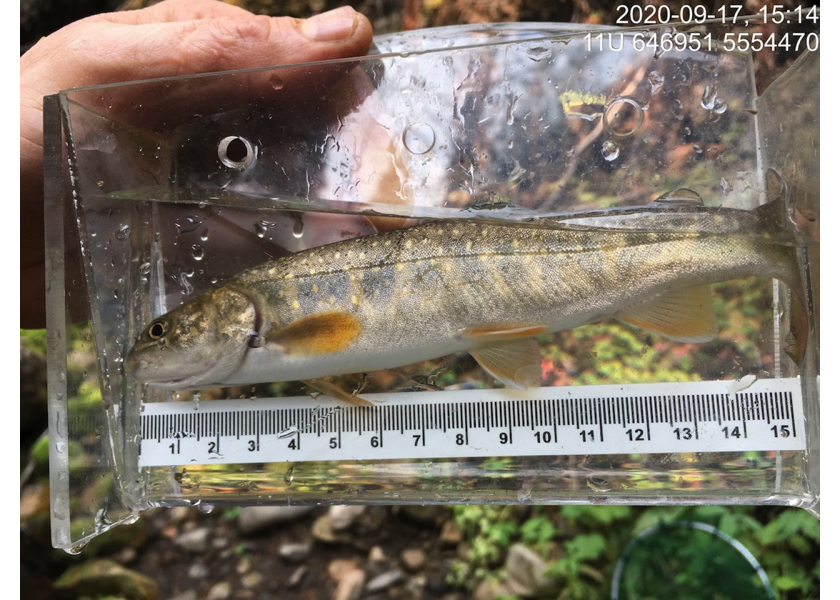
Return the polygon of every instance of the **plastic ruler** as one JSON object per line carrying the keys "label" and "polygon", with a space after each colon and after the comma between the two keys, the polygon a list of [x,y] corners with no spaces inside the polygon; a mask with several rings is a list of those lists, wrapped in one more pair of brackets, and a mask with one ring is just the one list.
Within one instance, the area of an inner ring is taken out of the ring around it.
{"label": "plastic ruler", "polygon": [[508,389],[362,394],[376,405],[369,407],[352,406],[325,396],[193,402],[146,403],[141,406],[141,437],[139,463],[141,467],[198,464],[233,464],[299,461],[330,461],[472,457],[693,452],[781,451],[805,449],[802,397],[799,379],[783,379],[563,387],[547,387],[521,391]]}

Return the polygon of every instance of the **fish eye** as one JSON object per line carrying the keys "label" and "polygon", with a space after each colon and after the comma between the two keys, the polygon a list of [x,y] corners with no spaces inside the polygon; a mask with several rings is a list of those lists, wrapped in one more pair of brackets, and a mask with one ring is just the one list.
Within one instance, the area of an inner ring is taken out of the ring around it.
{"label": "fish eye", "polygon": [[165,334],[167,330],[166,323],[163,321],[154,321],[149,327],[147,332],[149,336],[152,340],[158,340]]}

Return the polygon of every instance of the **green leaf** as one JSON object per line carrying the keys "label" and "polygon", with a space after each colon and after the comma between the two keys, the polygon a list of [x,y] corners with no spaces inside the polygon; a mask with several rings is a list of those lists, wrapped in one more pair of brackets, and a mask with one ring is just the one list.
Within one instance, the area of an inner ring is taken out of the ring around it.
{"label": "green leaf", "polygon": [[581,534],[565,543],[565,547],[570,557],[574,557],[577,561],[592,560],[598,558],[604,550],[606,546],[606,542],[603,536],[599,534]]}
{"label": "green leaf", "polygon": [[802,582],[792,577],[788,576],[781,576],[774,581],[774,583],[779,589],[783,591],[787,591],[795,589],[802,587]]}

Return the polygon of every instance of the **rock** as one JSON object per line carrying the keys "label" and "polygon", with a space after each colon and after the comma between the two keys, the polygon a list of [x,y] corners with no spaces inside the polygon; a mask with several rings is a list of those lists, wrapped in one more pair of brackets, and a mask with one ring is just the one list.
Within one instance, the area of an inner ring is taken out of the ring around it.
{"label": "rock", "polygon": [[515,596],[511,589],[502,582],[485,579],[478,585],[471,596],[471,600],[495,600],[501,597],[510,597]]}
{"label": "rock", "polygon": [[242,557],[238,562],[236,566],[236,574],[243,575],[247,573],[251,570],[252,563],[251,559],[247,557]]}
{"label": "rock", "polygon": [[340,581],[333,596],[333,600],[358,600],[361,596],[364,588],[365,576],[364,572],[359,569],[353,569],[344,575]]}
{"label": "rock", "polygon": [[315,506],[256,506],[242,508],[240,514],[238,522],[239,528],[242,533],[248,535],[256,534],[281,524],[301,519],[314,510]]}
{"label": "rock", "polygon": [[374,564],[378,563],[385,562],[387,559],[384,552],[380,546],[373,546],[370,551],[368,557],[368,562]]}
{"label": "rock", "polygon": [[209,568],[205,565],[201,563],[197,563],[192,565],[188,569],[187,574],[189,578],[194,579],[202,579],[206,578],[209,574]]}
{"label": "rock", "polygon": [[334,559],[329,564],[327,570],[330,578],[339,583],[348,573],[357,568],[357,564],[354,560],[344,559]]}
{"label": "rock", "polygon": [[455,524],[453,520],[449,520],[444,523],[439,538],[441,542],[447,545],[456,545],[462,541],[462,534]]}
{"label": "rock", "polygon": [[411,572],[418,572],[424,565],[426,560],[426,556],[422,549],[410,548],[405,550],[401,554],[401,560],[406,569]]}
{"label": "rock", "polygon": [[351,537],[345,533],[339,534],[333,530],[330,515],[323,515],[316,519],[312,526],[311,531],[312,535],[318,540],[325,543],[332,544],[340,543],[350,541]]}
{"label": "rock", "polygon": [[125,566],[135,561],[138,555],[137,549],[130,547],[125,547],[118,551],[113,557],[115,561]]}
{"label": "rock", "polygon": [[196,590],[188,590],[171,598],[171,600],[198,600],[198,596]]}
{"label": "rock", "polygon": [[311,541],[303,543],[283,543],[279,546],[278,553],[281,558],[291,563],[299,563],[305,560],[311,551],[312,547]]}
{"label": "rock", "polygon": [[406,585],[406,594],[414,598],[422,598],[424,589],[426,588],[427,580],[426,576],[423,574],[418,574],[409,579]]}
{"label": "rock", "polygon": [[55,589],[70,591],[74,597],[84,597],[116,596],[130,600],[158,600],[160,596],[160,590],[157,582],[146,576],[128,569],[111,560],[105,559],[97,559],[76,565],[68,569],[54,584]]}
{"label": "rock", "polygon": [[444,521],[447,516],[451,514],[447,507],[438,505],[405,505],[399,507],[399,514],[408,520],[421,525],[434,525]]}
{"label": "rock", "polygon": [[193,553],[199,553],[203,552],[207,549],[211,532],[210,527],[200,527],[181,534],[174,540],[175,545],[184,550]]}
{"label": "rock", "polygon": [[241,580],[241,584],[244,588],[249,589],[254,588],[258,586],[262,583],[264,578],[262,574],[257,572],[250,572],[243,576]]}
{"label": "rock", "polygon": [[301,565],[295,570],[289,578],[286,584],[288,588],[296,588],[302,583],[308,572],[308,567]]}
{"label": "rock", "polygon": [[179,523],[187,519],[192,513],[192,509],[190,507],[182,506],[171,508],[168,513],[168,519],[170,523],[175,524]]}
{"label": "rock", "polygon": [[371,580],[365,588],[366,593],[376,593],[387,589],[403,580],[403,573],[399,570],[392,570],[381,574]]}
{"label": "rock", "polygon": [[513,594],[520,596],[537,598],[555,596],[559,593],[557,582],[545,574],[547,565],[539,555],[525,546],[517,543],[509,549],[505,564],[506,578],[505,582]]}
{"label": "rock", "polygon": [[231,597],[232,587],[230,583],[225,581],[226,582],[220,582],[212,586],[208,592],[205,600],[226,600]]}
{"label": "rock", "polygon": [[47,485],[37,483],[26,486],[22,491],[20,495],[20,518],[25,519],[41,511],[49,510],[50,504],[50,491]]}
{"label": "rock", "polygon": [[366,507],[362,505],[350,505],[348,506],[331,506],[329,510],[330,523],[333,531],[336,532],[345,531],[351,527],[356,519],[362,515],[365,511]]}

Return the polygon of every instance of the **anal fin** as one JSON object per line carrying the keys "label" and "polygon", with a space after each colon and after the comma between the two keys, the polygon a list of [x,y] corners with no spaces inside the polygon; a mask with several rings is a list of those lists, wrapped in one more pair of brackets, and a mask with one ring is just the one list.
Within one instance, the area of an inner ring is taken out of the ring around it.
{"label": "anal fin", "polygon": [[527,338],[495,345],[482,347],[471,350],[470,353],[482,368],[489,374],[508,386],[517,389],[523,389],[539,387],[542,379],[541,355],[539,346],[534,338]]}
{"label": "anal fin", "polygon": [[615,316],[622,321],[650,330],[676,341],[685,342],[706,342],[715,338],[719,332],[714,313],[710,286],[702,286],[672,291],[660,296],[653,301],[641,304]]}

